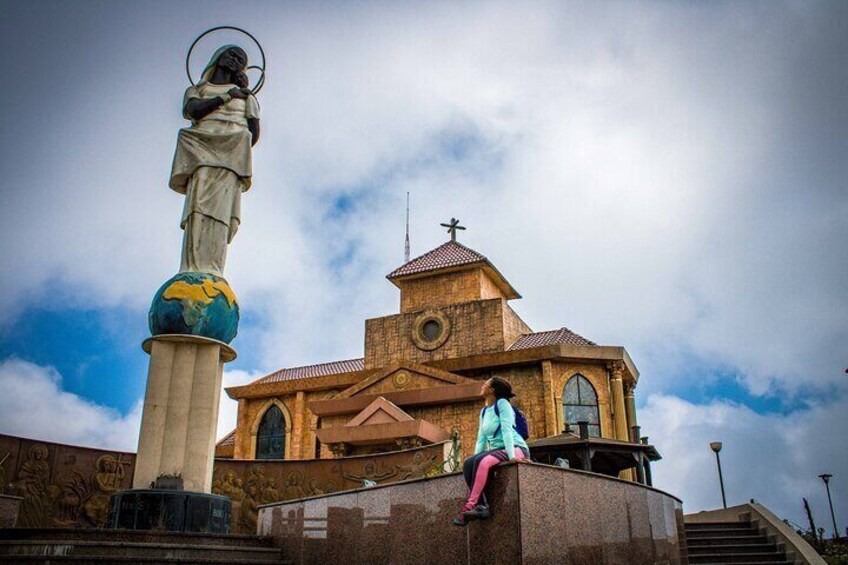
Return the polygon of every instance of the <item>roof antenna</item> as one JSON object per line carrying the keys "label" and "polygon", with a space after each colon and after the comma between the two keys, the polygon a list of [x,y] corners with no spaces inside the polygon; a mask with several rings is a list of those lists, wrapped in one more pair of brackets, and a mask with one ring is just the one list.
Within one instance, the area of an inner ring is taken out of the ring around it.
{"label": "roof antenna", "polygon": [[406,215],[406,225],[405,248],[405,263],[408,263],[410,260],[410,251],[409,228],[409,192],[407,192]]}

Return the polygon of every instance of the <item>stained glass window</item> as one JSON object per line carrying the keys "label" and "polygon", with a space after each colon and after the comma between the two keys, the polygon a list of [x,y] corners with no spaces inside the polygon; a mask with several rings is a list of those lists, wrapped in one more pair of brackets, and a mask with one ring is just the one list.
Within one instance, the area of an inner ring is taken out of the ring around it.
{"label": "stained glass window", "polygon": [[583,375],[577,374],[569,379],[564,388],[562,398],[564,419],[576,434],[578,428],[577,423],[581,421],[589,422],[588,430],[591,437],[601,437],[598,402],[596,391],[590,382]]}
{"label": "stained glass window", "polygon": [[285,423],[283,413],[276,405],[272,405],[264,414],[258,430],[257,438],[256,455],[256,459],[284,459],[285,455]]}

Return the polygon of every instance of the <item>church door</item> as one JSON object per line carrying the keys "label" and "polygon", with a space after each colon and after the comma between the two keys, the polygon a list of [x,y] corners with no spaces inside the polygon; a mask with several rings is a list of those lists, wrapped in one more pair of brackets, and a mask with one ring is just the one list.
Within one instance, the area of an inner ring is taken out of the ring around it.
{"label": "church door", "polygon": [[256,459],[284,459],[285,455],[285,423],[283,414],[279,407],[272,405],[264,414],[258,430],[256,452]]}

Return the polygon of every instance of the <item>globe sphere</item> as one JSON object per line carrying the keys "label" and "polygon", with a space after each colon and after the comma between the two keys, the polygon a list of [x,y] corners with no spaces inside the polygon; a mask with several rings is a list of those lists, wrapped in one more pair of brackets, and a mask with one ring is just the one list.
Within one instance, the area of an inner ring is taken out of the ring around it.
{"label": "globe sphere", "polygon": [[225,279],[208,273],[182,272],[165,282],[155,295],[149,311],[149,327],[152,335],[175,334],[193,335],[214,339],[228,344],[236,337],[239,319],[239,306],[236,296]]}

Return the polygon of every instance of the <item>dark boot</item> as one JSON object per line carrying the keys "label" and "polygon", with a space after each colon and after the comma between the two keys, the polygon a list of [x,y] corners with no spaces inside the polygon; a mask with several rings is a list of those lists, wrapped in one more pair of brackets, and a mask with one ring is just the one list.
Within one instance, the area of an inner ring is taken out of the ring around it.
{"label": "dark boot", "polygon": [[473,508],[463,512],[462,515],[466,520],[473,519],[488,519],[490,516],[490,511],[488,506],[484,504],[478,504]]}

